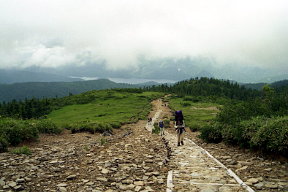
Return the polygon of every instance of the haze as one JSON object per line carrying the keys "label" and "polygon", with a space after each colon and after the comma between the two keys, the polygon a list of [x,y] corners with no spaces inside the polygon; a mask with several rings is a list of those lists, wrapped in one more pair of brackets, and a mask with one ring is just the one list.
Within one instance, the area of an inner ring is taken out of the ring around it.
{"label": "haze", "polygon": [[[107,0],[103,1],[97,0],[0,0],[0,21],[1,25],[0,34],[0,68],[4,69],[11,68],[25,68],[34,66],[52,68],[93,65],[103,65],[108,70],[122,70],[131,69],[138,70],[141,63],[141,58],[148,60],[154,60],[168,58],[176,60],[186,58],[209,58],[213,67],[236,66],[242,69],[246,67],[255,67],[281,74],[288,73],[288,36],[288,0],[243,0],[239,1],[233,0],[174,0],[125,0],[119,1]],[[166,64],[161,63],[164,69]]]}

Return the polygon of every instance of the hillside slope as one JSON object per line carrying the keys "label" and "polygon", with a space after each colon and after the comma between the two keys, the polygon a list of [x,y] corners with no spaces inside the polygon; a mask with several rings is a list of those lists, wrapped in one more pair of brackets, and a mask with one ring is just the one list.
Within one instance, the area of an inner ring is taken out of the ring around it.
{"label": "hillside slope", "polygon": [[26,98],[42,98],[61,97],[66,96],[70,94],[78,94],[86,91],[93,90],[97,90],[115,88],[130,88],[137,87],[137,85],[133,85],[120,83],[116,83],[106,79],[100,79],[98,80],[85,81],[69,82],[36,82],[26,83],[4,84],[0,84],[0,101],[10,101],[14,99],[18,100],[22,100]]}

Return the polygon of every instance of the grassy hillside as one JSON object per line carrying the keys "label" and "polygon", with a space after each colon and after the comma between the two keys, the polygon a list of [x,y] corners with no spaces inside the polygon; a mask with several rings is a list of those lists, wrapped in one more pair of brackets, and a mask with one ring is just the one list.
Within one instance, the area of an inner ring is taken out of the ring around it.
{"label": "grassy hillside", "polygon": [[[147,113],[150,111],[150,102],[154,99],[163,95],[162,93],[150,92],[135,93],[118,91],[113,90],[95,91],[88,92],[90,97],[96,98],[90,102],[86,104],[72,104],[51,112],[47,117],[58,125],[64,125],[68,123],[70,124],[83,122],[87,122],[94,123],[92,122],[112,123],[112,122],[120,124],[134,122],[142,118],[146,118]],[[70,97],[72,99],[76,98]]]}
{"label": "grassy hillside", "polygon": [[69,82],[34,82],[26,83],[4,84],[0,84],[0,101],[10,101],[14,99],[17,100],[23,100],[26,98],[41,98],[62,97],[67,96],[70,94],[78,94],[86,91],[107,89],[114,88],[131,88],[136,86],[128,84],[120,83],[116,83],[106,79],[100,79],[98,80],[85,81]]}
{"label": "grassy hillside", "polygon": [[184,115],[185,122],[187,127],[194,131],[197,130],[206,125],[214,119],[215,119],[217,113],[218,113],[220,105],[216,103],[206,100],[201,100],[197,99],[194,97],[181,97],[171,96],[169,100],[170,106],[174,111],[178,110],[182,110],[182,111]]}
{"label": "grassy hillside", "polygon": [[150,92],[144,92],[138,89],[116,89],[112,90],[89,91],[78,95],[68,96],[63,98],[53,99],[48,103],[52,112],[47,115],[47,119],[40,119],[36,120],[30,119],[23,120],[4,117],[0,117],[0,152],[6,151],[8,145],[16,145],[24,141],[37,139],[39,133],[60,133],[63,128],[71,129],[72,133],[86,131],[93,133],[97,132],[110,131],[114,128],[118,128],[125,123],[132,123],[137,121],[140,119],[145,119],[151,108],[150,102],[154,99],[161,97],[164,93]]}

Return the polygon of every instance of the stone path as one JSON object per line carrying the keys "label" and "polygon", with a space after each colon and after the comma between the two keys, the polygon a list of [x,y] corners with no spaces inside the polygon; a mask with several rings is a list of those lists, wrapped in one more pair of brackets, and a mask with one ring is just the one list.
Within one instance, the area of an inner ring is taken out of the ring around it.
{"label": "stone path", "polygon": [[[169,168],[172,169],[168,172],[167,181],[167,192],[177,191],[178,192],[182,192],[186,191],[193,192],[222,192],[247,191],[254,192],[251,188],[241,181],[231,170],[226,168],[223,164],[218,161],[207,152],[203,149],[195,144],[192,140],[188,139],[184,139],[184,144],[178,148],[176,135],[168,132],[166,132],[164,138],[168,143],[169,141],[169,146],[172,152],[171,157],[169,164]],[[152,119],[152,125],[147,124],[146,129],[150,131],[152,130],[153,123],[162,117],[161,112],[165,110],[161,101],[158,101],[158,107],[157,111]]]}
{"label": "stone path", "polygon": [[169,181],[170,185],[168,184],[169,191],[173,191],[182,192],[186,191],[193,192],[214,192],[218,191],[220,192],[247,191],[242,187],[240,186],[234,178],[230,176],[226,169],[215,161],[215,160],[208,156],[206,152],[192,141],[188,139],[184,139],[184,145],[179,147],[176,146],[176,136],[170,133],[166,133],[165,139],[169,141],[172,151],[170,165],[175,168],[169,173],[172,175],[172,180]]}

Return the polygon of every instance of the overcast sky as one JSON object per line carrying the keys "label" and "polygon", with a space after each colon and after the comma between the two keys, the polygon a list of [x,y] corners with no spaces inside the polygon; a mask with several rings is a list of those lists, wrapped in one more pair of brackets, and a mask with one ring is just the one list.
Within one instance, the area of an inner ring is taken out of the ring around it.
{"label": "overcast sky", "polygon": [[0,68],[15,67],[44,66],[83,65],[88,61],[106,60],[109,68],[114,69],[132,67],[137,66],[139,56],[144,56],[151,59],[155,58],[170,57],[180,58],[188,56],[206,56],[215,59],[217,64],[236,63],[243,65],[266,67],[274,67],[288,72],[288,0],[0,0]]}

